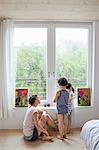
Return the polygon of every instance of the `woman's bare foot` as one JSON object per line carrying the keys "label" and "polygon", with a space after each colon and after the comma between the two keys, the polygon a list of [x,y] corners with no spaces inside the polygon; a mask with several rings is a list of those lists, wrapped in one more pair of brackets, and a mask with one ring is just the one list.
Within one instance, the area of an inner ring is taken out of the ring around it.
{"label": "woman's bare foot", "polygon": [[59,135],[60,136],[57,136],[58,139],[63,140],[64,140],[64,137]]}
{"label": "woman's bare foot", "polygon": [[53,137],[51,136],[44,136],[46,135],[42,136],[41,140],[42,139],[44,141],[49,141],[53,142]]}

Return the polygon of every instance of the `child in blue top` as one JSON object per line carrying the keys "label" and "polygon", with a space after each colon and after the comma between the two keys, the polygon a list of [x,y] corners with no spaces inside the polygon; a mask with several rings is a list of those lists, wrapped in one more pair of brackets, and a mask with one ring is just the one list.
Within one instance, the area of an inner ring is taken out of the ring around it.
{"label": "child in blue top", "polygon": [[68,105],[69,93],[66,89],[66,87],[68,83],[66,78],[60,78],[58,81],[59,86],[59,90],[57,91],[55,96],[54,98],[54,102],[58,103],[57,104],[57,110],[58,116],[57,114],[58,118],[58,125],[60,136],[57,137],[60,138],[62,140],[65,138],[67,138],[67,130],[68,120],[67,116],[68,112]]}

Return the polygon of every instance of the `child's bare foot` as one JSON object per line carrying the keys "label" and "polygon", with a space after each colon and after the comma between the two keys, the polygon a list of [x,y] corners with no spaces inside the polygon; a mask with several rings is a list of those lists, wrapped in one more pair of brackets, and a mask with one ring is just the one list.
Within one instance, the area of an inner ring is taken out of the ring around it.
{"label": "child's bare foot", "polygon": [[68,139],[66,135],[63,136],[64,139]]}
{"label": "child's bare foot", "polygon": [[64,140],[64,137],[62,136],[57,136],[58,139],[63,140]]}

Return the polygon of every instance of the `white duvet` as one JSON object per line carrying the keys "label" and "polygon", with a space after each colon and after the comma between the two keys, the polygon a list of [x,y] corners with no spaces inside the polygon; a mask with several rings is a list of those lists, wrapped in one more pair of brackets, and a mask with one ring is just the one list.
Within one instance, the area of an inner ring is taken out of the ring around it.
{"label": "white duvet", "polygon": [[81,137],[83,140],[87,148],[87,150],[99,150],[99,120],[93,120],[86,122],[83,127],[81,133]]}

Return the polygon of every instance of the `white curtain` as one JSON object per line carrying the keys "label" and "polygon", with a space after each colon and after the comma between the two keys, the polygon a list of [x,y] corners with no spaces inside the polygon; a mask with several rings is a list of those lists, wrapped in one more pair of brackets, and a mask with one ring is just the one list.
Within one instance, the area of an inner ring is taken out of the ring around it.
{"label": "white curtain", "polygon": [[13,22],[11,20],[7,19],[1,20],[0,23],[0,118],[7,118],[9,115],[13,107],[14,98],[15,92],[15,53],[13,47]]}

